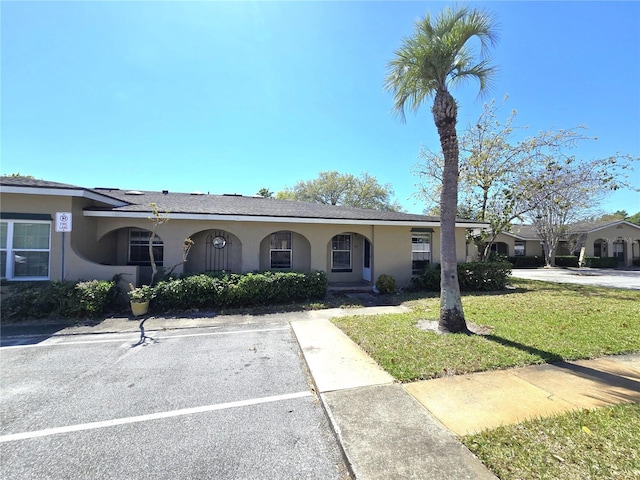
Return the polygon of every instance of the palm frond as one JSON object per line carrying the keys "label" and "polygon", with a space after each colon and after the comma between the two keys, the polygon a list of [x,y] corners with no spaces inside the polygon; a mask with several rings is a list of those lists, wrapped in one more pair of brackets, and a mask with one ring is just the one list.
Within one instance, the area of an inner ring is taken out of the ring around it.
{"label": "palm frond", "polygon": [[[489,89],[492,78],[496,71],[486,56],[488,48],[494,45],[498,38],[493,15],[481,9],[471,9],[463,7],[455,9],[447,8],[434,18],[429,14],[415,22],[413,35],[404,39],[400,48],[396,50],[394,59],[389,62],[387,75],[384,81],[384,88],[395,96],[393,111],[405,121],[405,109],[416,111],[425,100],[432,97],[439,90],[448,90],[448,87],[473,78],[478,80],[481,93]],[[477,39],[480,44],[480,56],[475,55],[470,44],[471,39]]]}

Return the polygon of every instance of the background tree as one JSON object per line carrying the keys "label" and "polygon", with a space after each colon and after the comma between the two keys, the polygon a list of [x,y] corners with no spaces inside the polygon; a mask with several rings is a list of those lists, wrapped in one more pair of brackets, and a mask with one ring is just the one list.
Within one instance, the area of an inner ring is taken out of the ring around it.
{"label": "background tree", "polygon": [[264,198],[273,198],[274,192],[271,191],[267,188],[262,188],[255,194]]}
{"label": "background tree", "polygon": [[371,209],[391,211],[402,211],[401,205],[392,198],[394,192],[389,184],[381,185],[376,178],[365,172],[358,177],[350,174],[342,174],[336,171],[325,171],[319,173],[318,178],[307,181],[298,181],[294,187],[277,193],[276,198],[280,199],[293,200],[332,205],[339,205]]}
{"label": "background tree", "polygon": [[[404,121],[405,106],[414,112],[428,99],[433,98],[432,113],[438,132],[443,156],[442,185],[440,200],[441,222],[440,248],[441,272],[441,287],[439,329],[445,332],[468,332],[462,306],[457,271],[457,260],[455,243],[455,225],[458,197],[458,166],[459,148],[456,128],[457,118],[457,103],[449,91],[449,87],[468,79],[478,79],[481,92],[485,90],[495,70],[486,56],[488,48],[494,44],[497,38],[494,18],[482,9],[447,8],[434,18],[428,13],[425,18],[415,22],[413,35],[404,39],[402,46],[396,51],[394,59],[389,62],[385,86],[394,96],[394,109]],[[471,45],[472,41],[478,41],[481,48],[480,55],[477,59]]]}
{"label": "background tree", "polygon": [[[497,112],[499,108],[494,100],[485,105],[482,113],[476,122],[470,124],[460,137],[460,169],[458,213],[460,217],[489,223],[490,228],[469,236],[469,240],[475,242],[481,259],[488,260],[491,246],[498,234],[510,230],[513,220],[520,219],[532,209],[533,175],[544,164],[546,159],[562,155],[565,150],[576,145],[578,141],[587,138],[580,131],[581,127],[574,129],[544,131],[521,140],[515,140],[516,132],[525,128],[513,126],[518,111],[512,110],[504,123],[498,120]],[[440,155],[424,149],[420,152],[421,162],[415,171],[422,179],[421,194],[431,205],[436,203],[432,192],[439,188],[443,161]]]}
{"label": "background tree", "polygon": [[638,212],[626,218],[627,221],[640,225],[640,212]]}
{"label": "background tree", "polygon": [[570,224],[589,219],[589,214],[610,192],[623,187],[637,190],[637,186],[629,184],[627,172],[633,170],[633,164],[639,160],[630,156],[617,154],[607,158],[587,161],[569,157],[561,159],[548,158],[543,167],[536,171],[530,183],[532,192],[531,201],[531,209],[526,217],[532,223],[543,243],[546,266],[555,266],[555,257],[559,242],[568,236]]}
{"label": "background tree", "polygon": [[[546,130],[520,140],[516,140],[516,130],[522,129],[513,125],[517,113],[514,109],[503,124],[498,120],[496,103],[485,104],[484,110],[477,121],[467,127],[460,139],[460,166],[458,216],[490,223],[490,229],[469,236],[484,259],[488,259],[491,246],[498,234],[510,230],[513,222],[527,220],[539,226],[554,253],[546,258],[552,265],[560,235],[565,235],[568,228],[567,222],[573,222],[584,218],[610,190],[629,185],[625,171],[631,171],[633,159],[622,155],[588,161],[576,159],[570,155],[573,148],[586,140],[594,140],[581,133],[586,127]],[[436,205],[432,192],[440,186],[443,160],[441,155],[423,150],[421,154],[421,162],[415,173],[422,177],[421,193],[431,205]],[[620,211],[613,215],[627,215]]]}

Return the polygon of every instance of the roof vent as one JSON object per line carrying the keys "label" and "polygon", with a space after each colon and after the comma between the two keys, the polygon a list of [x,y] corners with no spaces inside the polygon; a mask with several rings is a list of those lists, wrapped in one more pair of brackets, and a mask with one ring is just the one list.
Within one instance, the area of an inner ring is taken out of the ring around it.
{"label": "roof vent", "polygon": [[199,191],[195,191],[190,193],[192,194],[190,195],[204,195],[204,193]]}
{"label": "roof vent", "polygon": [[242,194],[232,193],[234,194],[229,193],[225,193],[225,194],[222,195],[225,196],[229,196],[242,197]]}
{"label": "roof vent", "polygon": [[134,195],[138,196],[140,195],[144,195],[144,193],[140,191],[134,190],[130,190],[125,192],[125,195]]}
{"label": "roof vent", "polygon": [[95,187],[94,190],[102,190],[115,191],[119,191],[119,188],[101,187]]}
{"label": "roof vent", "polygon": [[170,192],[168,190],[162,190],[162,194],[166,195]]}

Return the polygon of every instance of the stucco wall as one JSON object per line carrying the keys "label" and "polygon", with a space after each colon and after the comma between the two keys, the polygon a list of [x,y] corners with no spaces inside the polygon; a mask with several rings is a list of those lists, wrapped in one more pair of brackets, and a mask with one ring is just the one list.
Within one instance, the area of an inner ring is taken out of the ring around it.
{"label": "stucco wall", "polygon": [[[350,225],[319,223],[299,224],[280,222],[212,221],[171,219],[158,227],[157,232],[164,244],[164,266],[169,267],[182,262],[183,243],[186,237],[191,237],[195,242],[183,271],[191,273],[205,271],[206,237],[214,230],[225,231],[236,250],[230,253],[234,271],[241,273],[268,268],[270,234],[279,231],[293,231],[293,269],[302,271],[321,270],[327,272],[331,282],[362,281],[365,238],[371,243],[371,280],[373,284],[382,273],[395,276],[399,285],[406,285],[411,277],[411,226],[394,226]],[[128,260],[128,229],[133,228],[151,229],[153,223],[147,218],[118,218],[85,216],[83,210],[92,204],[91,200],[58,196],[2,194],[2,210],[6,212],[50,214],[53,220],[57,211],[71,211],[73,215],[73,231],[66,236],[65,275],[67,279],[111,278],[115,273],[122,273],[135,284],[139,279],[140,267],[126,265]],[[331,272],[331,240],[336,234],[352,234],[352,272]],[[54,231],[54,222],[52,220],[50,279],[61,278],[61,234]],[[456,234],[456,251],[460,262],[465,261],[466,253],[465,232],[461,227]],[[431,237],[432,264],[439,263],[439,229],[435,227]],[[182,274],[183,266],[179,265],[174,272]]]}
{"label": "stucco wall", "polygon": [[64,280],[85,280],[92,279],[109,280],[116,274],[121,273],[132,279],[133,282],[137,281],[137,267],[125,266],[114,266],[102,265],[85,257],[86,253],[95,252],[96,247],[94,237],[96,226],[95,219],[85,218],[81,210],[92,202],[85,199],[51,195],[26,195],[7,193],[2,193],[1,212],[29,214],[47,214],[51,216],[51,240],[49,274],[50,280],[59,280],[63,279],[62,250],[62,242],[63,234],[55,231],[55,222],[56,212],[72,212],[72,231],[64,234],[65,239]]}

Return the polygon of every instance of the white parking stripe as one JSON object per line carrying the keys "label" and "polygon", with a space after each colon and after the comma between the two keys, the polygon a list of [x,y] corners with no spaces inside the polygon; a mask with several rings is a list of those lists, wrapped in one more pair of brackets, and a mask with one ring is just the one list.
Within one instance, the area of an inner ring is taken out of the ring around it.
{"label": "white parking stripe", "polygon": [[[37,344],[23,345],[10,345],[2,347],[2,349],[11,349],[28,348],[45,347],[71,345],[79,345],[105,343],[122,343],[124,339],[107,339],[103,340],[71,341],[63,341],[47,343],[45,342]],[[288,330],[289,326],[266,329],[241,330],[221,332],[210,332],[193,334],[171,335],[164,335],[160,338],[164,339],[203,336],[224,335],[278,331]],[[127,332],[127,335],[137,334],[140,332]],[[149,333],[153,333],[155,331],[148,331]],[[124,335],[124,333],[120,333],[119,335]]]}
{"label": "white parking stripe", "polygon": [[304,391],[293,393],[246,400],[177,410],[103,421],[67,426],[0,436],[0,443],[36,438],[66,433],[103,428],[134,423],[145,422],[155,420],[208,412],[274,402],[311,396],[314,394],[310,391]]}

